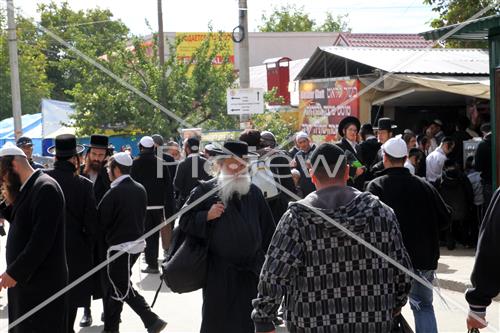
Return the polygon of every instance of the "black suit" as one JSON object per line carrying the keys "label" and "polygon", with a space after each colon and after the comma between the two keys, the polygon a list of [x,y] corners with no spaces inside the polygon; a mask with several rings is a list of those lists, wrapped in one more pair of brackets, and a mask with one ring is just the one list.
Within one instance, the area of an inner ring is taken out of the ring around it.
{"label": "black suit", "polygon": [[356,176],[356,172],[358,168],[353,165],[356,161],[360,163],[360,158],[358,157],[358,153],[345,138],[341,138],[343,139],[336,145],[344,151],[346,155],[347,163],[350,166],[349,171],[349,175],[350,177],[348,181],[348,185],[356,188],[363,191],[364,182],[364,178],[365,180],[364,174],[360,176]]}
{"label": "black suit", "polygon": [[[98,219],[104,238],[103,248],[107,249],[111,246],[133,241],[141,237],[144,232],[144,224],[147,206],[147,196],[144,187],[128,176],[116,186],[110,189],[104,196],[98,207]],[[124,296],[129,285],[128,276],[131,272],[132,267],[139,255],[135,254],[130,256],[126,253],[109,264],[109,275],[119,292]],[[114,291],[108,278],[104,286],[105,291],[104,310],[105,320],[104,331],[118,331],[123,302],[113,299]],[[144,299],[134,288],[130,287],[130,291],[124,301],[138,314],[146,327],[150,327],[158,317],[153,313]],[[111,256],[117,252],[110,252]]]}
{"label": "black suit", "polygon": [[[162,223],[163,218],[168,218],[174,214],[175,205],[172,180],[167,166],[163,165],[161,170],[163,177],[160,178],[157,174],[158,166],[161,166],[163,161],[158,159],[153,151],[142,151],[138,157],[134,160],[131,171],[131,177],[145,187],[147,193],[148,203],[148,210],[146,216],[145,228],[147,233]],[[159,232],[157,232],[146,239],[147,245],[145,251],[146,264],[151,267],[158,268],[158,248]]]}
{"label": "black suit", "polygon": [[[205,158],[197,154],[189,156],[185,159],[179,163],[174,181],[175,189],[179,192],[178,203],[178,208],[180,209],[189,196],[191,192],[194,188],[198,186],[201,180],[205,181],[210,179],[211,177],[205,170],[205,164],[208,162]],[[196,169],[193,174],[193,168],[197,168]]]}
{"label": "black suit", "polygon": [[[99,203],[106,192],[109,190],[110,186],[110,182],[109,177],[103,162],[103,166],[98,174],[96,179],[93,183],[93,188],[97,204],[98,203]],[[80,169],[80,175],[81,175],[86,178],[91,179],[90,175],[84,172],[84,166],[82,165]]]}
{"label": "black suit", "polygon": [[[66,261],[65,238],[65,206],[63,193],[56,181],[38,169],[29,179],[15,201],[10,212],[5,211],[4,216],[10,223],[6,249],[7,272],[18,284],[14,287],[8,289],[9,315],[9,322],[12,323],[24,314],[47,299],[66,286],[68,282],[68,271]],[[18,333],[35,332],[66,332],[66,297],[60,297],[55,300],[13,328],[10,332]]]}
{"label": "black suit", "polygon": [[[89,180],[81,176],[75,175],[76,170],[73,164],[67,161],[56,161],[53,169],[44,171],[58,182],[64,194],[66,202],[66,249],[69,278],[70,283],[74,281],[92,269],[95,265],[94,260],[93,245],[97,220],[96,204],[92,184]],[[69,310],[68,331],[72,332],[77,309],[79,307],[89,307],[92,293],[92,279],[87,279],[82,282],[70,290],[68,294],[68,306]]]}
{"label": "black suit", "polygon": [[373,165],[381,145],[375,137],[372,137],[360,143],[357,148],[358,152],[358,156],[362,164],[368,167]]}

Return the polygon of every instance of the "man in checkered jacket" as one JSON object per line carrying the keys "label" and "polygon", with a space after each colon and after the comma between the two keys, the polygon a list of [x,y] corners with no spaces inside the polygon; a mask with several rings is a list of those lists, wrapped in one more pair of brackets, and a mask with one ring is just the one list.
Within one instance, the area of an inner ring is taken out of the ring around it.
{"label": "man in checkered jacket", "polygon": [[320,211],[411,270],[411,262],[403,243],[394,211],[368,192],[363,193],[345,185],[350,173],[342,149],[334,145],[326,143],[318,147],[311,157],[313,181],[318,189],[302,200],[292,204],[281,219],[271,242],[261,274],[257,297],[253,302],[254,309],[252,316],[257,332],[274,332],[275,328],[272,321],[284,297],[285,319],[290,332],[320,333],[339,332],[390,332],[393,318],[405,303],[411,286],[409,277],[388,262],[353,239],[311,209]]}

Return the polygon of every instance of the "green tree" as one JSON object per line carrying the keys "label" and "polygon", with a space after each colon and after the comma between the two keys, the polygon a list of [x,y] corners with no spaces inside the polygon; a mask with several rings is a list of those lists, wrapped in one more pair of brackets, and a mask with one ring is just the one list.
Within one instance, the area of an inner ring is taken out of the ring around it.
{"label": "green tree", "polygon": [[[119,50],[107,55],[107,60],[102,59],[98,60],[113,72],[153,99],[158,101],[162,97],[162,105],[193,126],[201,126],[212,129],[236,128],[237,118],[226,115],[226,89],[234,82],[235,78],[232,65],[229,61],[229,55],[226,54],[221,65],[215,66],[212,63],[223,41],[222,33],[209,33],[188,64],[176,58],[175,49],[180,40],[169,46],[170,51],[163,67],[159,65],[157,54],[157,43],[146,46],[142,40],[135,38],[133,42],[133,48]],[[89,134],[107,129],[112,129],[131,134],[157,132],[166,136],[175,136],[176,130],[182,125],[135,94],[126,89],[105,74],[96,69],[86,68],[84,78],[70,92],[76,103],[75,123],[81,134]],[[210,38],[213,34],[218,38]]]}
{"label": "green tree", "polygon": [[[429,24],[434,28],[438,28],[449,25],[464,22],[469,19],[475,14],[481,10],[489,6],[493,7],[485,12],[481,17],[500,14],[500,5],[497,0],[427,0],[423,0],[423,4],[431,5],[434,12],[438,13],[439,17],[432,20]],[[477,41],[461,41],[451,40],[447,42],[447,47],[474,47],[487,48],[487,42]]]}
{"label": "green tree", "polygon": [[[16,21],[17,25],[19,64],[20,87],[21,95],[21,108],[22,114],[30,114],[38,112],[41,99],[49,97],[52,85],[48,80],[46,74],[46,57],[39,50],[44,47],[43,42],[38,39],[38,35],[34,25],[29,20],[17,17]],[[12,110],[8,40],[6,25],[6,11],[0,8],[0,119],[12,117]]]}
{"label": "green tree", "polygon": [[262,25],[258,26],[259,31],[264,32],[302,32],[313,31],[328,32],[349,31],[347,20],[347,15],[339,15],[335,17],[332,13],[328,12],[327,11],[325,20],[323,24],[317,25],[314,19],[310,17],[310,14],[305,11],[304,7],[298,7],[295,5],[285,5],[287,6],[274,7],[271,14],[269,15],[265,12],[262,14],[261,19]]}
{"label": "green tree", "polygon": [[337,15],[335,18],[331,12],[327,12],[326,17],[324,22],[321,26],[317,27],[316,31],[327,32],[344,32],[349,31],[350,33],[351,29],[348,26],[348,24],[347,19],[348,15]]}
{"label": "green tree", "polygon": [[[38,5],[38,11],[40,15],[40,24],[77,48],[88,56],[95,58],[108,54],[125,47],[129,37],[129,30],[121,21],[113,19],[113,14],[108,10],[97,9],[79,10],[73,10],[66,1],[60,4],[52,3]],[[50,96],[55,99],[66,100],[72,100],[72,96],[69,92],[76,84],[84,79],[86,67],[82,60],[67,52],[66,48],[48,36],[42,33],[41,38],[47,46],[42,50],[47,58],[47,77],[54,87]]]}

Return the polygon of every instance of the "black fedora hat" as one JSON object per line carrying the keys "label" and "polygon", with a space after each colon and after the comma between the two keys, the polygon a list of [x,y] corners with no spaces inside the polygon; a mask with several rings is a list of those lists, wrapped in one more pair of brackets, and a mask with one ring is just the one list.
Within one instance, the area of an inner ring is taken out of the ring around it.
{"label": "black fedora hat", "polygon": [[397,128],[397,125],[392,124],[392,120],[389,118],[380,118],[378,121],[378,126],[373,129],[378,130],[386,130],[391,131],[396,128]]}
{"label": "black fedora hat", "polygon": [[236,141],[226,141],[223,146],[223,148],[216,148],[212,150],[216,155],[225,155],[228,157],[232,157],[230,156],[234,155],[240,158],[245,158],[249,156],[254,156],[257,154],[253,153],[249,153],[248,148],[248,144],[242,141],[238,141],[234,140]]}
{"label": "black fedora hat", "polygon": [[338,130],[337,132],[340,136],[344,137],[344,128],[349,124],[354,124],[356,127],[358,132],[359,132],[361,124],[358,118],[352,116],[348,116],[348,117],[343,118],[340,122],[338,126]]}
{"label": "black fedora hat", "polygon": [[85,147],[90,148],[108,149],[109,147],[109,137],[104,135],[95,134],[90,136],[90,142],[88,145],[84,145]]}
{"label": "black fedora hat", "polygon": [[55,139],[55,145],[48,148],[47,151],[49,154],[61,157],[68,157],[72,156],[77,155],[83,152],[85,148],[83,146],[76,143],[76,137],[71,134],[64,134],[58,135]]}

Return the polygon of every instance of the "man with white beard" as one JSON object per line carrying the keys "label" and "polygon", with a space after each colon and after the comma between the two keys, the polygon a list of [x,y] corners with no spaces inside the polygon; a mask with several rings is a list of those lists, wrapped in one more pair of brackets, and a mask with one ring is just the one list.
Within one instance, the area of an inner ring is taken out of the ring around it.
{"label": "man with white beard", "polygon": [[272,214],[260,189],[251,183],[246,160],[248,156],[248,144],[240,141],[229,141],[224,144],[224,149],[217,150],[218,155],[215,160],[217,171],[216,178],[200,184],[191,194],[186,204],[188,205],[217,187],[219,189],[180,218],[180,226],[183,231],[193,236],[208,240],[208,271],[206,284],[203,290],[203,301],[201,333],[226,332],[254,333],[254,325],[251,319],[252,299],[256,297],[258,278],[267,248],[275,229],[275,225]]}

